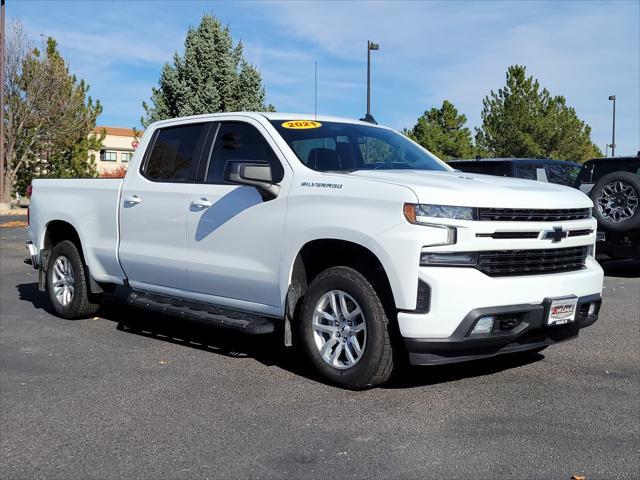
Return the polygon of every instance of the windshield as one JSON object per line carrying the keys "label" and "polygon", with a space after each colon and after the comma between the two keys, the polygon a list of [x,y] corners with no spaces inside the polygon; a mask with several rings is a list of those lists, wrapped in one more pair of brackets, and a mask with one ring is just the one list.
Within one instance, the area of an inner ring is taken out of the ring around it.
{"label": "windshield", "polygon": [[288,121],[278,120],[271,122],[295,153],[302,163],[316,171],[394,170],[399,169],[450,171],[445,164],[411,141],[403,135],[387,129],[356,124],[299,120]]}

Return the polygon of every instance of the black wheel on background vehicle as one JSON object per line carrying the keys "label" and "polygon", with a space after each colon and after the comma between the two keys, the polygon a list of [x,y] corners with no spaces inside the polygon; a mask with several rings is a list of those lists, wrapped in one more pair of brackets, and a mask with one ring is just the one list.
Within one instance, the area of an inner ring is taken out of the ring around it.
{"label": "black wheel on background vehicle", "polygon": [[389,379],[393,370],[392,347],[389,320],[378,294],[368,280],[356,270],[348,267],[332,267],[319,274],[312,282],[305,296],[300,323],[300,336],[306,355],[311,363],[319,373],[332,382],[351,389],[362,389],[381,384]]}
{"label": "black wheel on background vehicle", "polygon": [[602,177],[594,186],[591,192],[591,198],[594,203],[594,215],[600,227],[611,231],[622,232],[627,232],[640,227],[640,177],[630,172],[619,171],[610,173]]}
{"label": "black wheel on background vehicle", "polygon": [[47,284],[49,296],[55,310],[61,317],[69,319],[81,318],[93,315],[99,307],[99,297],[89,292],[87,273],[80,254],[76,246],[72,241],[64,240],[55,245],[51,253],[47,273]]}

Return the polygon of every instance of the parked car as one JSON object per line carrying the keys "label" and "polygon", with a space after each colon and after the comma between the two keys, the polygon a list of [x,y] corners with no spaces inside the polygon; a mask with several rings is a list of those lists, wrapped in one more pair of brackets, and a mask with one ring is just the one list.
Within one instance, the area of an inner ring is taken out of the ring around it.
{"label": "parked car", "polygon": [[579,163],[548,159],[528,158],[479,158],[475,160],[454,160],[447,163],[454,168],[466,172],[521,178],[572,186],[582,167]]}
{"label": "parked car", "polygon": [[594,216],[598,222],[598,240],[597,249],[599,253],[603,253],[612,258],[640,258],[640,156],[632,157],[599,158],[586,161],[575,182],[574,186],[590,196],[594,204]]}
{"label": "parked car", "polygon": [[39,270],[40,289],[47,290],[55,311],[65,319],[91,315],[98,308],[101,294],[119,285],[127,288],[132,306],[213,322],[221,327],[256,334],[282,331],[285,345],[298,341],[311,364],[328,380],[350,388],[365,388],[386,382],[404,354],[412,364],[427,365],[451,363],[516,352],[531,353],[577,336],[579,331],[598,320],[604,272],[593,257],[596,223],[591,214],[592,201],[578,190],[554,184],[457,172],[403,135],[385,127],[334,117],[309,117],[278,113],[225,113],[155,122],[146,130],[124,179],[34,179],[27,246],[33,266]]}

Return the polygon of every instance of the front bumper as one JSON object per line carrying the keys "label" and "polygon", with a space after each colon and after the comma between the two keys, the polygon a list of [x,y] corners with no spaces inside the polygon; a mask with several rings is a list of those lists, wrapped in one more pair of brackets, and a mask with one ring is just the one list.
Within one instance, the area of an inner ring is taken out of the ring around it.
{"label": "front bumper", "polygon": [[[460,362],[491,357],[498,355],[541,348],[574,338],[578,335],[579,330],[592,324],[597,320],[601,302],[601,296],[596,294],[578,298],[576,318],[574,322],[558,326],[546,326],[546,321],[550,299],[536,305],[528,304],[481,308],[471,311],[459,325],[451,336],[444,338],[405,338],[405,343],[409,356],[410,363],[414,365],[434,365]],[[514,326],[506,330],[495,329],[491,333],[471,336],[471,331],[477,320],[488,315],[494,316],[498,319],[515,319]]]}

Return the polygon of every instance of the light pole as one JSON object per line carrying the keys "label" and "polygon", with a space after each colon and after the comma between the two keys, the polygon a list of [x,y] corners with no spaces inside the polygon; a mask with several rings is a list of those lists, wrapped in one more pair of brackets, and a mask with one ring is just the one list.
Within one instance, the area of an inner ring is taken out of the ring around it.
{"label": "light pole", "polygon": [[367,109],[365,117],[360,120],[366,121],[372,123],[377,123],[371,114],[370,103],[370,72],[371,52],[372,50],[379,51],[379,44],[367,41]]}
{"label": "light pole", "polygon": [[616,95],[612,95],[607,98],[611,101],[613,101],[613,111],[612,132],[611,154],[612,157],[615,157],[615,127],[616,105]]}

